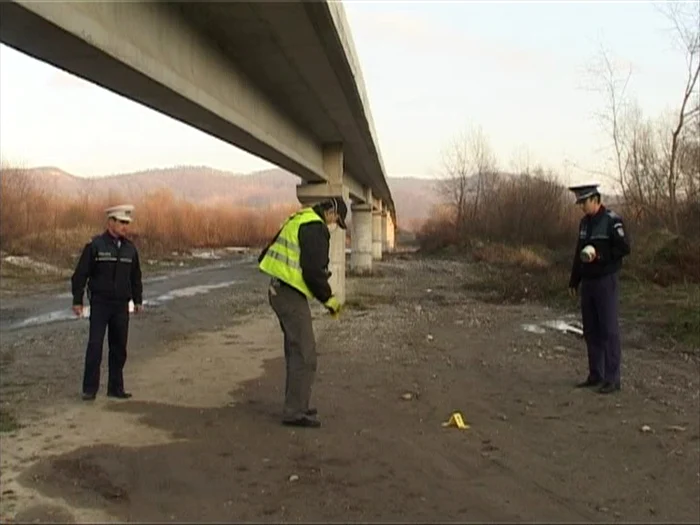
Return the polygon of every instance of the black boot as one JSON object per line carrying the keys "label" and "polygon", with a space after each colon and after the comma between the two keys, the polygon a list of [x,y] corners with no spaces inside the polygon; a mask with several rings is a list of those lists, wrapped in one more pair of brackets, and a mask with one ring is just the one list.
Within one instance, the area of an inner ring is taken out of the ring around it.
{"label": "black boot", "polygon": [[598,386],[603,382],[599,379],[593,378],[589,376],[586,380],[576,385],[576,388],[586,388]]}
{"label": "black boot", "polygon": [[613,393],[620,390],[621,388],[620,384],[617,384],[609,382],[605,382],[598,391],[598,393],[603,394],[608,394]]}
{"label": "black boot", "polygon": [[321,426],[321,422],[317,419],[308,416],[304,416],[296,419],[287,419],[282,421],[282,424],[286,426],[293,426],[311,428],[318,428]]}

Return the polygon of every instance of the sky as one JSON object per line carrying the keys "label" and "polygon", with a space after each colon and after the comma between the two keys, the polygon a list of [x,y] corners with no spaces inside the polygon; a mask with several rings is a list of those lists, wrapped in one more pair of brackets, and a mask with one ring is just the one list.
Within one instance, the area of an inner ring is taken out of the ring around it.
{"label": "sky", "polygon": [[[610,145],[595,115],[605,104],[601,95],[590,89],[593,78],[587,70],[603,44],[621,65],[633,68],[629,89],[646,115],[655,117],[676,110],[684,87],[685,57],[675,43],[669,22],[659,11],[659,5],[646,2],[440,2],[370,2],[347,0],[344,4],[360,61],[385,168],[389,176],[439,177],[443,152],[457,135],[479,127],[487,136],[501,168],[507,170],[524,157],[555,171],[568,184],[601,179],[591,172],[604,168]],[[175,165],[204,165],[241,174],[270,167],[268,163],[204,133],[76,77],[0,45],[0,153],[4,160],[28,166],[55,166],[79,176],[95,176]]]}

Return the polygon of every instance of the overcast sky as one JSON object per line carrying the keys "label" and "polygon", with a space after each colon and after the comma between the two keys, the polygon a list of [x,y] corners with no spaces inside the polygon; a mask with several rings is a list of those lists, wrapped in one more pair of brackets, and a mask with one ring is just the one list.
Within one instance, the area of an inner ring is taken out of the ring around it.
{"label": "overcast sky", "polygon": [[[390,176],[434,176],[439,172],[441,151],[454,135],[479,125],[488,136],[502,168],[509,169],[514,159],[528,150],[530,159],[557,170],[566,182],[578,182],[591,177],[587,170],[599,169],[606,155],[606,141],[594,116],[603,102],[599,95],[586,89],[590,82],[586,69],[603,43],[621,63],[633,66],[630,88],[645,112],[654,116],[676,109],[684,86],[685,58],[675,45],[669,23],[651,2],[461,2],[354,2],[344,2],[361,64],[385,166]],[[263,161],[176,121],[4,46],[0,46],[0,147],[3,158],[29,166],[50,165],[84,177],[181,164],[205,165],[241,173],[270,167]]]}

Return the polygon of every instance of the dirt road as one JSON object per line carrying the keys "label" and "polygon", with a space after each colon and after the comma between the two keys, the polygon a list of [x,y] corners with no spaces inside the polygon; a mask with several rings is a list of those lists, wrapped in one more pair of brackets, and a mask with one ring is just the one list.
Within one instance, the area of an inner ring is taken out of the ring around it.
{"label": "dirt road", "polygon": [[[99,398],[93,405],[80,402],[77,394],[86,326],[76,321],[27,328],[3,334],[3,405],[20,411],[22,428],[2,434],[1,521],[426,521],[613,521],[700,522],[700,466],[698,356],[645,347],[642,328],[624,325],[626,337],[623,353],[623,392],[609,397],[571,387],[585,375],[585,347],[578,337],[547,329],[542,333],[525,332],[523,325],[559,319],[564,313],[533,305],[506,306],[483,303],[468,287],[477,276],[472,266],[458,262],[397,255],[380,264],[377,277],[348,280],[349,307],[342,318],[334,322],[317,309],[316,329],[319,351],[319,373],[313,397],[323,422],[322,429],[289,429],[278,424],[284,382],[280,332],[265,300],[265,283],[251,265],[235,271],[247,277],[239,287],[211,289],[208,294],[179,298],[134,320],[126,378],[134,400],[122,402]],[[441,426],[453,411],[460,411],[471,428],[463,430]]]}

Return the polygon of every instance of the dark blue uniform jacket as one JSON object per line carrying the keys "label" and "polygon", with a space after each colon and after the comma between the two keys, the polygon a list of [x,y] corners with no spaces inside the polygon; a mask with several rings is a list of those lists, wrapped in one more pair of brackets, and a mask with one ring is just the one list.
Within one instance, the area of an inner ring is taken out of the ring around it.
{"label": "dark blue uniform jacket", "polygon": [[142,305],[142,295],[143,291],[141,271],[138,252],[134,244],[126,238],[116,239],[106,232],[93,238],[91,242],[85,245],[72,278],[73,305],[83,305],[83,293],[87,282],[90,301],[127,302],[132,299],[135,305]]}
{"label": "dark blue uniform jacket", "polygon": [[[598,212],[592,216],[587,215],[582,218],[579,227],[579,236],[574,256],[569,286],[575,289],[583,279],[595,278],[614,273],[620,270],[623,258],[631,252],[629,237],[624,227],[622,218],[613,211],[601,206]],[[589,263],[583,263],[580,258],[580,252],[588,244],[594,245],[597,255],[597,259]]]}

